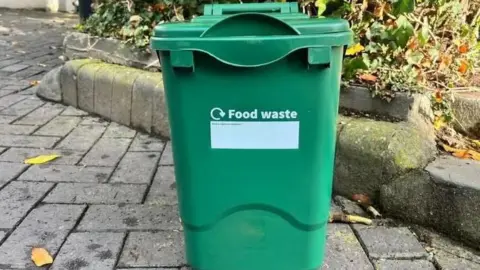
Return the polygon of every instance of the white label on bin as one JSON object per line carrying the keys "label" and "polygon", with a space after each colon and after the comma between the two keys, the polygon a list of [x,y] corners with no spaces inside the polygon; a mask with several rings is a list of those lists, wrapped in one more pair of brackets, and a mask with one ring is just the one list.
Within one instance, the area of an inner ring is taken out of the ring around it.
{"label": "white label on bin", "polygon": [[299,121],[214,121],[210,121],[211,141],[211,148],[214,149],[299,149]]}
{"label": "white label on bin", "polygon": [[216,107],[211,109],[210,114],[211,148],[216,149],[299,149],[299,122],[297,119],[298,115],[296,111],[292,110],[261,110],[257,109],[247,110],[224,109]]}

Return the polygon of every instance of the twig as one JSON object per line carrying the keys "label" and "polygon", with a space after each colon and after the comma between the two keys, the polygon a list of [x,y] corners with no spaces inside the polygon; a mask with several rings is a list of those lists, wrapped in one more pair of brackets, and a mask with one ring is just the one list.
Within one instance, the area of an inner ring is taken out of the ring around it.
{"label": "twig", "polygon": [[371,225],[372,224],[372,220],[367,218],[362,217],[353,215],[347,215],[343,213],[334,213],[329,215],[329,222],[331,223],[335,222],[350,223],[359,223],[367,225]]}
{"label": "twig", "polygon": [[[409,19],[414,21],[423,26],[425,26],[424,22],[420,21],[419,19],[414,16],[410,14],[406,14],[405,16]],[[438,41],[436,35],[434,34],[430,27],[427,27],[429,33],[434,40],[436,44]]]}

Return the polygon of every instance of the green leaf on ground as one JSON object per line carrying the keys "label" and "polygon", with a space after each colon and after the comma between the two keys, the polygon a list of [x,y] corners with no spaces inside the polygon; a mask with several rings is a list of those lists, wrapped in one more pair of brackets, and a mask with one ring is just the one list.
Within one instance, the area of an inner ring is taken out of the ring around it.
{"label": "green leaf on ground", "polygon": [[395,16],[407,13],[410,13],[414,11],[415,7],[415,0],[394,0],[393,3],[393,8],[392,12]]}

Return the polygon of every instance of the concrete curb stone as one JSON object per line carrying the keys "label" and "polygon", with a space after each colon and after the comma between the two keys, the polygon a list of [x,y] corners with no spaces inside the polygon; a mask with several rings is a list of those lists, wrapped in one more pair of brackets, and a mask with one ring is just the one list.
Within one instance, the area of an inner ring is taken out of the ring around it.
{"label": "concrete curb stone", "polygon": [[399,123],[392,123],[360,118],[344,122],[339,129],[337,144],[335,167],[334,189],[335,193],[350,198],[352,194],[364,193],[376,199],[381,186],[393,180],[396,176],[404,174],[411,170],[422,169],[435,157],[436,151],[435,142],[423,134],[411,124],[403,122]]}
{"label": "concrete curb stone", "polygon": [[77,107],[78,103],[77,94],[77,74],[79,69],[84,65],[94,62],[99,62],[95,60],[86,59],[84,60],[74,61],[70,61],[65,64],[62,68],[60,72],[60,82],[62,93],[62,99],[64,103]]}
{"label": "concrete curb stone", "polygon": [[440,231],[454,236],[475,248],[480,248],[480,233],[478,229],[480,225],[480,184],[478,176],[480,172],[480,162],[456,159],[452,157],[439,157],[427,166],[425,170],[412,171],[383,186],[380,193],[380,202],[385,212],[389,215],[401,218],[408,222],[434,227]]}

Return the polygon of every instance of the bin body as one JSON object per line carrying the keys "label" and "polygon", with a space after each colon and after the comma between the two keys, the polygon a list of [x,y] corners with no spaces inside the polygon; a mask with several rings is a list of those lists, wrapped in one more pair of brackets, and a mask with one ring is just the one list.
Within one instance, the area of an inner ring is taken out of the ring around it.
{"label": "bin body", "polygon": [[[183,24],[162,25],[156,28],[152,46],[158,52],[161,62],[169,116],[180,214],[184,228],[187,261],[194,269],[211,270],[308,270],[321,268],[322,264],[331,197],[341,68],[344,47],[351,38],[347,23],[341,20],[312,20],[295,16],[282,20],[274,15],[257,12],[227,15],[214,22],[205,19]],[[312,34],[318,21],[331,25],[332,32]]]}

